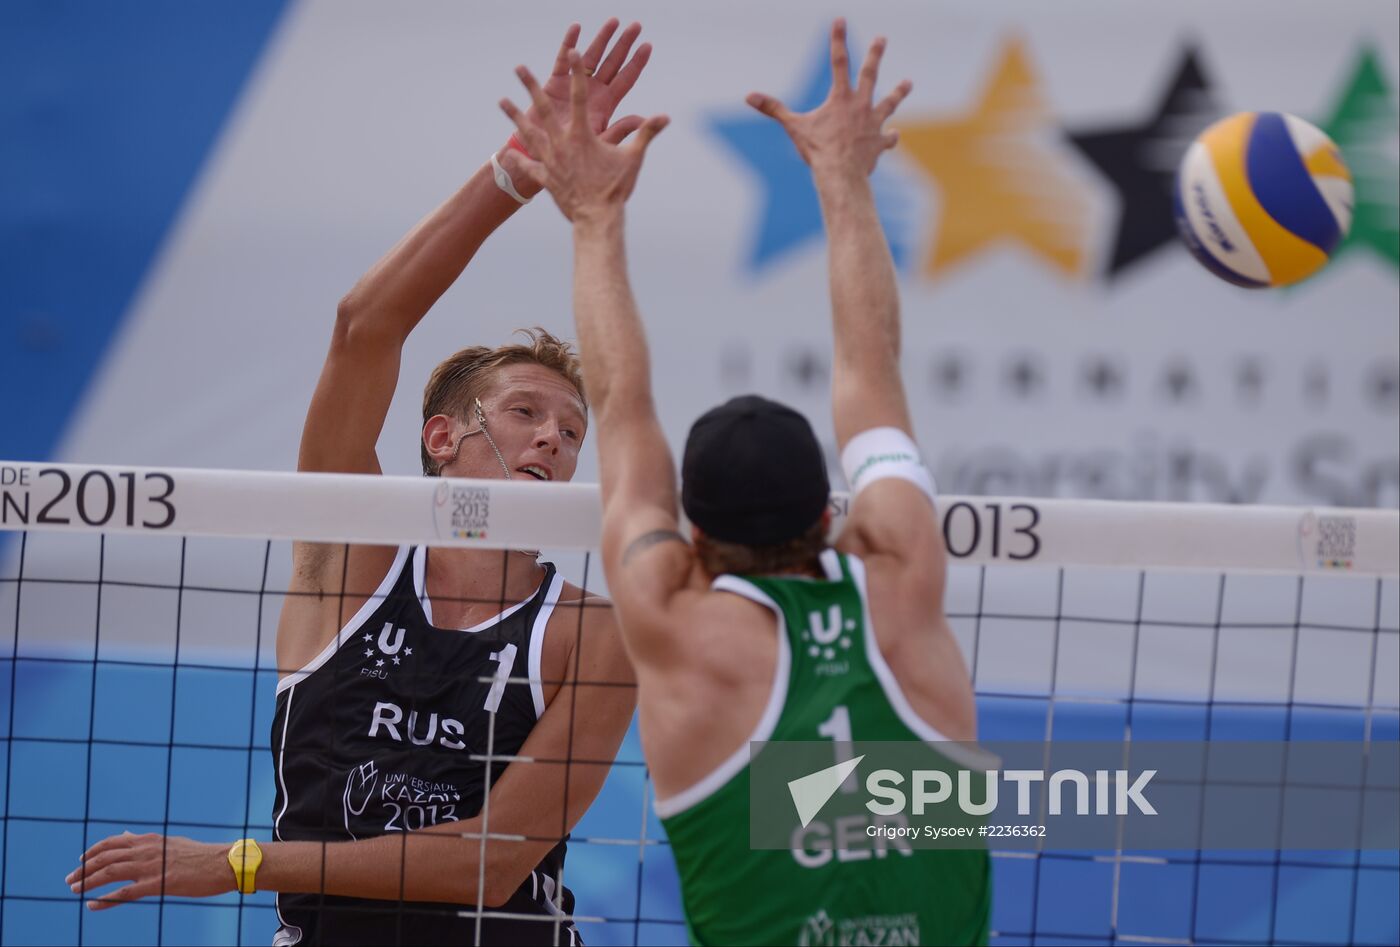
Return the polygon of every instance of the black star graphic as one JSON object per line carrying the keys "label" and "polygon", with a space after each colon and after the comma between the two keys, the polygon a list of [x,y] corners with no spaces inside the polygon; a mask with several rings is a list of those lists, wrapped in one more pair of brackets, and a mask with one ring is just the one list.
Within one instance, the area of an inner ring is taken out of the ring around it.
{"label": "black star graphic", "polygon": [[941,393],[950,395],[955,394],[962,388],[965,379],[966,369],[962,360],[958,355],[949,354],[936,359],[932,365],[930,377],[934,388]]}
{"label": "black star graphic", "polygon": [[1115,398],[1122,394],[1124,383],[1123,374],[1120,367],[1106,358],[1098,358],[1086,364],[1084,374],[1084,381],[1096,397],[1103,400]]}
{"label": "black star graphic", "polygon": [[1007,373],[1007,381],[1012,389],[1014,394],[1023,399],[1030,397],[1033,392],[1041,387],[1043,383],[1043,378],[1039,367],[1028,357],[1021,357],[1012,363]]}
{"label": "black star graphic", "polygon": [[1110,179],[1120,194],[1120,214],[1108,275],[1112,277],[1161,246],[1175,241],[1177,231],[1173,210],[1173,192],[1175,173],[1182,157],[1195,135],[1219,116],[1220,109],[1204,75],[1195,50],[1188,47],[1170,85],[1152,117],[1145,122],[1069,134],[1070,140]]}
{"label": "black star graphic", "polygon": [[1241,401],[1256,405],[1260,402],[1264,383],[1264,374],[1263,367],[1257,359],[1251,358],[1246,358],[1237,365],[1235,378],[1237,393]]}
{"label": "black star graphic", "polygon": [[790,352],[786,360],[786,368],[790,377],[802,388],[812,388],[821,386],[829,377],[829,367],[822,356],[814,350],[804,348]]}
{"label": "black star graphic", "polygon": [[1368,380],[1368,391],[1378,411],[1392,413],[1400,407],[1400,366],[1392,364],[1378,364],[1372,367]]}
{"label": "black star graphic", "polygon": [[1197,387],[1196,379],[1190,367],[1183,362],[1177,362],[1168,367],[1163,379],[1169,400],[1180,402],[1195,396]]}

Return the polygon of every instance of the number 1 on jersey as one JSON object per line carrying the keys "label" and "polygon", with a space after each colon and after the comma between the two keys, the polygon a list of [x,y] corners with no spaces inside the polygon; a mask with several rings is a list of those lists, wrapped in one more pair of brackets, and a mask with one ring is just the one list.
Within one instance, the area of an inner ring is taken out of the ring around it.
{"label": "number 1 on jersey", "polygon": [[[835,707],[832,713],[816,730],[820,735],[835,741],[835,755],[837,764],[851,758],[853,738],[848,708],[844,705]],[[840,786],[842,793],[857,792],[857,774],[853,771]]]}
{"label": "number 1 on jersey", "polygon": [[485,701],[484,708],[489,713],[497,712],[517,654],[517,646],[512,643],[504,646],[501,650],[491,654],[490,659],[497,662],[497,666],[490,689]]}

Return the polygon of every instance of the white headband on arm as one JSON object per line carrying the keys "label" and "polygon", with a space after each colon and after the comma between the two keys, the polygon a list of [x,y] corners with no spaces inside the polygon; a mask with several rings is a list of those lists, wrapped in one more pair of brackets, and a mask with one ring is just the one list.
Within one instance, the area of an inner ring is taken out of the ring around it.
{"label": "white headband on arm", "polygon": [[921,460],[918,447],[904,431],[894,427],[879,427],[863,431],[848,442],[841,455],[841,463],[853,498],[869,485],[881,479],[894,478],[904,479],[916,485],[934,502],[936,495],[936,489],[933,477]]}

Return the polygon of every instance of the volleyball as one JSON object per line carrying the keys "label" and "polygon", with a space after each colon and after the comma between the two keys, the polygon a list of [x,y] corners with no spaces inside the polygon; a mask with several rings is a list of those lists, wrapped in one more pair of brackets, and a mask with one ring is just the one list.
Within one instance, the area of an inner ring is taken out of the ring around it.
{"label": "volleyball", "polygon": [[1175,201],[1176,218],[1182,237],[1195,258],[1214,274],[1234,284],[1252,288],[1284,286],[1304,280],[1322,268],[1350,228],[1353,200],[1352,178],[1337,146],[1322,130],[1291,114],[1272,112],[1242,112],[1216,122],[1204,130],[1188,148],[1178,171]]}

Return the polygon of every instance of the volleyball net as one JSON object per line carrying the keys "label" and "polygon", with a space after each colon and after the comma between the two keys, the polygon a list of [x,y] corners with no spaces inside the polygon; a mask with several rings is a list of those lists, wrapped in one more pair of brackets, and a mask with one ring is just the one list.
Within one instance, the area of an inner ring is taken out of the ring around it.
{"label": "volleyball net", "polygon": [[[92,914],[62,881],[89,844],[121,831],[183,835],[207,841],[273,837],[275,782],[270,738],[279,671],[273,648],[279,614],[292,593],[291,542],[538,550],[586,593],[607,596],[596,548],[601,520],[597,488],[584,485],[0,462],[0,707],[5,714],[3,848],[0,852],[0,940],[6,943],[269,943],[278,924],[270,893],[197,899],[160,897]],[[1334,740],[1370,743],[1400,740],[1400,516],[1395,511],[1248,507],[946,496],[938,505],[951,562],[945,610],[974,676],[981,740]],[[1381,851],[1082,852],[994,850],[993,943],[1395,943],[1400,937],[1400,853]],[[626,739],[600,796],[572,834],[563,881],[576,895],[574,918],[588,943],[685,943],[678,884],[634,729]],[[837,531],[846,499],[832,497]]]}

